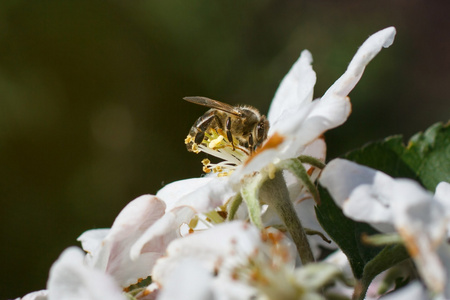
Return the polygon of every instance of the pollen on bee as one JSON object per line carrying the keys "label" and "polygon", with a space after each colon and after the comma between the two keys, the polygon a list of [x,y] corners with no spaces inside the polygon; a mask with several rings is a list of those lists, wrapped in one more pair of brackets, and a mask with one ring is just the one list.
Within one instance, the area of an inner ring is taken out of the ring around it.
{"label": "pollen on bee", "polygon": [[185,144],[188,144],[194,141],[194,138],[190,135],[188,135],[185,139]]}
{"label": "pollen on bee", "polygon": [[193,143],[191,148],[192,152],[196,153],[197,154],[201,152],[201,151],[196,143]]}
{"label": "pollen on bee", "polygon": [[217,138],[212,140],[208,145],[208,147],[212,149],[216,148],[216,146],[222,142],[224,138],[224,136],[223,135],[219,135]]}

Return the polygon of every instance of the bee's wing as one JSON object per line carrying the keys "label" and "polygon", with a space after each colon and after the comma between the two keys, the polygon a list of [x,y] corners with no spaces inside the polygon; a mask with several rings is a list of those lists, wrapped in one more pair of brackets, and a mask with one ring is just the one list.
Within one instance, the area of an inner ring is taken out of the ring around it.
{"label": "bee's wing", "polygon": [[183,99],[189,102],[208,107],[216,109],[230,113],[237,116],[241,116],[241,112],[235,107],[231,105],[215,100],[209,98],[198,96],[191,96],[189,97],[184,97]]}

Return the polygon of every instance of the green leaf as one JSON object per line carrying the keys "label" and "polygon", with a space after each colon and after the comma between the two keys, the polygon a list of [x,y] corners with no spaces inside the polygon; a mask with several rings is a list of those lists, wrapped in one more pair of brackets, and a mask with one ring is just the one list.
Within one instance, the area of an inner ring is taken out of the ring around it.
{"label": "green leaf", "polygon": [[383,248],[372,260],[368,261],[364,268],[364,270],[361,282],[361,286],[362,288],[360,292],[359,299],[366,299],[364,297],[369,286],[372,281],[377,275],[393,266],[406,259],[410,257],[409,256],[404,246],[400,244],[395,245],[390,245]]}
{"label": "green leaf", "polygon": [[450,123],[444,124],[438,123],[433,125],[423,133],[418,133],[412,137],[406,146],[403,144],[401,136],[390,137],[378,142],[371,143],[360,149],[351,152],[343,157],[360,164],[365,165],[384,172],[393,177],[404,177],[413,179],[421,183],[424,187],[433,192],[437,184],[442,181],[450,182]]}
{"label": "green leaf", "polygon": [[450,123],[445,124],[437,123],[423,133],[418,133],[411,138],[402,156],[403,161],[405,161],[415,173],[421,183],[429,190],[434,192],[436,186],[439,182],[444,181],[450,182]]}
{"label": "green leaf", "polygon": [[383,247],[374,247],[368,246],[362,243],[361,238],[361,234],[370,234],[379,233],[369,225],[365,223],[356,222],[346,217],[332,199],[326,190],[319,186],[319,191],[321,199],[321,205],[315,207],[317,219],[324,229],[334,241],[338,244],[340,248],[346,255],[349,260],[354,276],[358,279],[362,278],[364,267]]}

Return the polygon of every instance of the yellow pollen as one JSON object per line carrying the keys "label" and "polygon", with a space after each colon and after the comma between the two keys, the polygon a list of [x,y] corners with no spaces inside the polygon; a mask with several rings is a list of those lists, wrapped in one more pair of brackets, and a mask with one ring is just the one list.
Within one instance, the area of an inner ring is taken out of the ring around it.
{"label": "yellow pollen", "polygon": [[210,142],[208,146],[209,148],[213,149],[225,138],[221,135],[218,136],[218,137]]}
{"label": "yellow pollen", "polygon": [[194,140],[192,136],[190,135],[188,135],[185,140],[185,144],[188,144]]}
{"label": "yellow pollen", "polygon": [[192,152],[196,153],[197,154],[201,152],[196,143],[193,143],[191,148]]}
{"label": "yellow pollen", "polygon": [[221,170],[223,170],[221,166],[217,166],[216,167],[215,166],[213,170],[215,173],[219,173],[223,171]]}
{"label": "yellow pollen", "polygon": [[203,166],[202,170],[204,171],[202,172],[209,173],[211,172],[211,169],[206,166]]}
{"label": "yellow pollen", "polygon": [[205,166],[209,165],[211,163],[209,159],[206,158],[202,160],[201,163]]}

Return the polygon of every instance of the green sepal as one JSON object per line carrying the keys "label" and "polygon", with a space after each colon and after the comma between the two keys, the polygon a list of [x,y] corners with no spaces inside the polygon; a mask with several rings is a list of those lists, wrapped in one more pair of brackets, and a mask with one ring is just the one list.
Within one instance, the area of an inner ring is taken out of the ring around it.
{"label": "green sepal", "polygon": [[230,202],[227,207],[228,212],[227,217],[227,221],[229,221],[233,220],[237,211],[239,207],[242,203],[243,199],[241,193],[237,193],[230,201]]}
{"label": "green sepal", "polygon": [[311,194],[316,203],[319,204],[320,200],[319,194],[315,185],[312,181],[307,171],[303,165],[302,161],[296,158],[291,159],[287,159],[280,162],[276,166],[278,170],[288,170],[293,174],[303,183],[306,188]]}
{"label": "green sepal", "polygon": [[322,162],[316,158],[311,156],[306,155],[302,155],[296,158],[303,163],[311,164],[310,165],[318,168],[321,169],[325,168],[326,165]]}
{"label": "green sepal", "polygon": [[240,191],[242,198],[246,204],[248,209],[249,215],[250,220],[252,224],[261,229],[263,228],[261,216],[261,208],[259,200],[259,191],[264,180],[263,176],[260,172],[250,179],[248,179],[246,183],[242,186]]}

